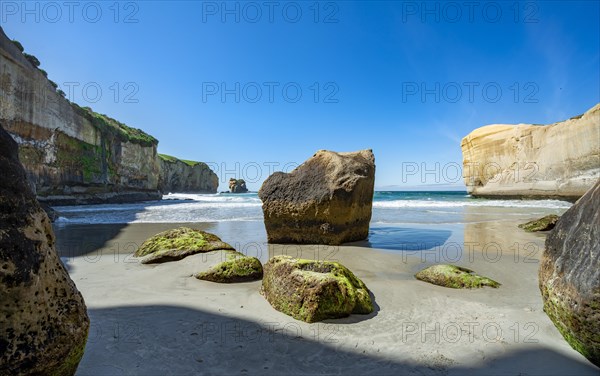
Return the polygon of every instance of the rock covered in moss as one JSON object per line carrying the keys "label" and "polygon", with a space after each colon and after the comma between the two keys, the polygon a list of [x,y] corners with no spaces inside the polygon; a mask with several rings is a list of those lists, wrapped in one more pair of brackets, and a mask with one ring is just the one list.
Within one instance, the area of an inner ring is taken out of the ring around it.
{"label": "rock covered in moss", "polygon": [[274,256],[265,265],[261,292],[274,308],[299,320],[310,322],[314,322],[332,318],[339,318],[348,316],[352,314],[367,314],[373,312],[373,305],[368,289],[365,284],[344,266],[336,262],[318,261],[297,259],[287,256]]}
{"label": "rock covered in moss", "polygon": [[2,174],[0,181],[0,375],[73,375],[83,354],[90,324],[84,301],[56,252],[54,234],[48,217],[38,203],[30,187],[24,170],[18,159],[18,146],[0,124],[0,170]]}
{"label": "rock covered in moss", "polygon": [[415,274],[415,277],[420,280],[440,286],[454,288],[478,288],[486,286],[498,288],[501,284],[489,278],[475,274],[472,270],[466,268],[453,265],[433,265]]}
{"label": "rock covered in moss", "polygon": [[569,344],[596,365],[600,367],[600,180],[590,190],[562,215],[555,228],[547,237],[539,271],[539,284],[544,303],[544,310]]}
{"label": "rock covered in moss", "polygon": [[232,254],[229,260],[225,261],[213,266],[206,271],[196,274],[195,277],[201,280],[210,281],[220,283],[230,283],[245,282],[259,280],[263,277],[263,268],[260,260],[255,257],[248,257],[236,252],[236,254]]}
{"label": "rock covered in moss", "polygon": [[530,232],[547,231],[552,230],[555,226],[560,216],[554,215],[548,215],[536,220],[531,221],[520,225],[518,227],[523,229],[526,231]]}
{"label": "rock covered in moss", "polygon": [[321,150],[290,173],[276,172],[267,178],[259,191],[259,196],[263,203],[264,220],[269,242],[276,243],[323,244],[336,245],[346,242],[367,239],[372,211],[372,203],[374,191],[375,159],[371,150],[363,150],[356,152],[343,153]]}
{"label": "rock covered in moss", "polygon": [[143,257],[141,263],[145,264],[154,263],[159,263],[180,260],[188,256],[195,254],[218,250],[235,250],[232,246],[224,242],[217,236],[213,234],[199,230],[186,227],[181,227],[174,229],[165,231],[155,235],[144,242],[133,255],[136,257]]}

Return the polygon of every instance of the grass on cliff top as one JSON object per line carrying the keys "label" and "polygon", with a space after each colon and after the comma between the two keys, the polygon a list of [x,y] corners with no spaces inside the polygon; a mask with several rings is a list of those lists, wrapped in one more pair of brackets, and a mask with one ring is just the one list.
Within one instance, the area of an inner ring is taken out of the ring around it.
{"label": "grass on cliff top", "polygon": [[158,144],[158,140],[152,136],[139,129],[130,127],[106,115],[94,112],[90,107],[81,107],[75,103],[72,103],[75,112],[89,120],[93,126],[102,131],[112,132],[123,141],[127,141],[145,146],[152,146]]}
{"label": "grass on cliff top", "polygon": [[158,155],[162,160],[167,161],[173,163],[180,161],[192,167],[201,163],[203,162],[201,162],[181,159],[168,155],[159,153]]}
{"label": "grass on cliff top", "polygon": [[[94,112],[90,107],[81,107],[75,103],[71,102],[72,107],[74,111],[83,117],[87,118],[92,124],[96,128],[103,132],[107,132],[115,134],[121,140],[139,144],[143,146],[153,146],[158,144],[158,140],[150,135],[139,129],[130,127],[106,115]],[[25,58],[47,78],[49,74],[44,70],[40,68],[41,62],[33,55],[26,53],[22,44],[16,40],[12,40],[12,43],[18,48]],[[55,82],[48,80],[48,81],[61,97],[66,97],[65,91],[60,90]]]}

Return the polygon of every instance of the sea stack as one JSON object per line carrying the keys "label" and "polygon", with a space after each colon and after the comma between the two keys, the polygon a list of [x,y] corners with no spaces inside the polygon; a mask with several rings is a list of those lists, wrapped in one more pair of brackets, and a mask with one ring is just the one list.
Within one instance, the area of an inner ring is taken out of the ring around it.
{"label": "sea stack", "polygon": [[266,179],[259,192],[259,196],[262,201],[265,225],[269,242],[274,243],[323,244],[336,245],[346,242],[362,240],[368,237],[369,223],[371,218],[375,171],[375,159],[371,149],[344,153],[321,150],[290,173],[276,172]]}
{"label": "sea stack", "polygon": [[231,193],[244,193],[248,192],[248,190],[246,186],[246,183],[244,179],[239,179],[231,178],[228,185]]}
{"label": "sea stack", "polygon": [[3,174],[0,183],[0,271],[0,375],[73,375],[83,354],[90,324],[84,301],[61,261],[54,247],[55,239],[49,218],[37,201],[28,183],[24,169],[18,160],[18,145],[0,124],[0,170]]}
{"label": "sea stack", "polygon": [[484,126],[473,131],[463,139],[461,144],[463,156],[463,178],[468,192],[473,196],[503,198],[557,198],[575,201],[594,185],[600,176],[600,144],[599,140],[600,128],[600,103],[584,113],[568,120],[548,125],[539,125],[523,124],[513,125],[499,124]]}
{"label": "sea stack", "polygon": [[562,215],[553,230],[547,237],[539,271],[539,284],[544,303],[544,310],[569,344],[596,365],[600,367],[600,196],[600,180],[596,185]]}

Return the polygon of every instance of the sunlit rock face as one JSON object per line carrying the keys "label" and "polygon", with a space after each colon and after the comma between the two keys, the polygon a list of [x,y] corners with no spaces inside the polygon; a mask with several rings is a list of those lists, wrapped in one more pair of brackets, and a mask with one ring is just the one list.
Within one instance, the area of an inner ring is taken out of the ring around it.
{"label": "sunlit rock face", "polygon": [[4,128],[19,145],[19,156],[38,199],[56,204],[120,202],[157,199],[161,197],[158,190],[159,168],[157,156],[158,140],[138,129],[129,127],[105,115],[101,115],[67,100],[47,77],[46,73],[36,67],[0,29],[0,119]]}
{"label": "sunlit rock face", "polygon": [[269,242],[275,243],[324,244],[335,245],[367,238],[371,216],[374,188],[375,166],[374,156],[371,150],[343,153],[321,150],[290,173],[277,172],[271,175],[263,184],[259,192],[259,196],[263,203],[264,220]]}
{"label": "sunlit rock face", "polygon": [[574,200],[582,196],[600,178],[600,103],[582,115],[560,122],[548,125],[537,125],[525,124],[511,125],[499,124],[484,126],[473,131],[463,139],[461,144],[463,156],[463,177],[469,193],[474,196],[487,197],[520,197],[561,198]]}
{"label": "sunlit rock face", "polygon": [[216,193],[219,184],[218,177],[209,167],[206,163],[201,162],[185,161],[169,156],[159,154],[159,167],[160,173],[159,188],[164,194],[171,193]]}

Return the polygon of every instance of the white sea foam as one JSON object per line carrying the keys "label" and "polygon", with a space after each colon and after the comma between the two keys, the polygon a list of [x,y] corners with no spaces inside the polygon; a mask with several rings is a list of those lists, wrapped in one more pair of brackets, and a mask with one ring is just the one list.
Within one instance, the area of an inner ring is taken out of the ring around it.
{"label": "white sea foam", "polygon": [[557,200],[481,200],[459,201],[441,201],[419,200],[392,200],[390,201],[375,201],[372,207],[385,209],[406,208],[450,208],[473,207],[494,207],[535,208],[558,209],[564,209],[569,208],[572,204],[568,202]]}
{"label": "white sea foam", "polygon": [[253,194],[238,194],[234,195],[212,194],[197,194],[175,193],[170,193],[163,196],[163,200],[189,200],[201,202],[229,203],[256,203],[259,205],[261,204],[261,200]]}
{"label": "white sea foam", "polygon": [[[176,194],[165,195],[162,201],[141,202],[137,203],[72,206],[55,207],[60,216],[56,223],[60,226],[74,224],[143,223],[170,223],[245,221],[263,221],[261,202],[256,193],[238,194]],[[473,199],[462,197],[432,197],[410,199],[374,200],[373,222],[426,223],[454,223],[463,221],[461,214],[464,208],[475,207],[485,210],[485,207],[514,208],[528,208],[528,214],[533,211],[542,213],[549,210],[564,210],[572,205],[568,202],[553,200],[497,200]],[[523,215],[518,210],[517,215]]]}

